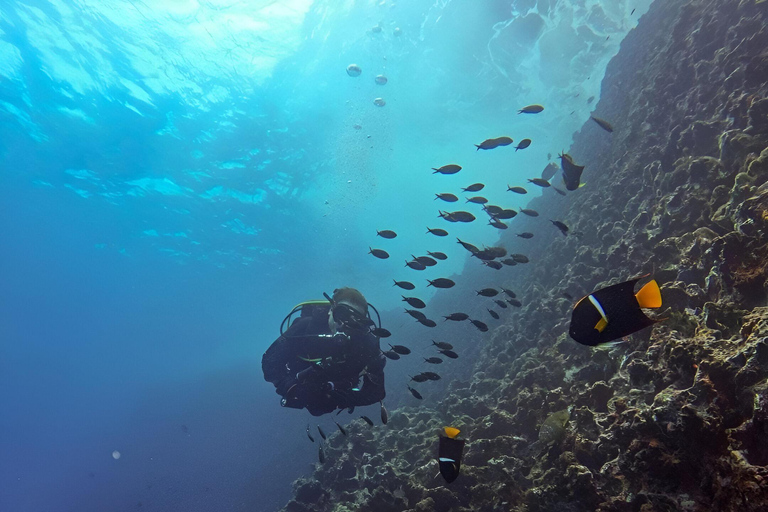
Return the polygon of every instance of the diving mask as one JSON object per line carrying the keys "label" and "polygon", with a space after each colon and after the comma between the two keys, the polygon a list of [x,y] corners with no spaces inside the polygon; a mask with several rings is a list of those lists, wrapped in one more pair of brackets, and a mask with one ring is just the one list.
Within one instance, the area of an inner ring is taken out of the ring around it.
{"label": "diving mask", "polygon": [[354,308],[344,303],[334,301],[327,293],[322,293],[331,305],[331,313],[333,321],[341,327],[341,330],[365,330],[376,324],[368,316],[361,313]]}

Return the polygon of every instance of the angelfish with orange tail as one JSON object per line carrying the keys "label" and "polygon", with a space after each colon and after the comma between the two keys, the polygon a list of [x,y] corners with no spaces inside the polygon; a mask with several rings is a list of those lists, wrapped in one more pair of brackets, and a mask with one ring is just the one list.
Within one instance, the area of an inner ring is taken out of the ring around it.
{"label": "angelfish with orange tail", "polygon": [[466,440],[457,438],[460,430],[452,427],[444,427],[444,435],[440,436],[439,441],[438,460],[440,473],[448,483],[453,482],[459,475],[461,460]]}
{"label": "angelfish with orange tail", "polygon": [[577,302],[573,310],[569,333],[574,340],[583,345],[596,346],[607,343],[652,325],[658,321],[650,318],[644,314],[641,308],[660,308],[662,303],[659,287],[655,280],[648,281],[638,292],[634,293],[635,284],[647,275],[598,290],[584,297]]}

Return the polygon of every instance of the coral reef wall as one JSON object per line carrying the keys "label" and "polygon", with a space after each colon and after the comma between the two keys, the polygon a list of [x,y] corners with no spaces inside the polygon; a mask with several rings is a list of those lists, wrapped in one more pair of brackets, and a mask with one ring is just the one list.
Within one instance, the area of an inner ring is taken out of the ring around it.
{"label": "coral reef wall", "polygon": [[[516,267],[507,282],[524,300],[524,306],[509,314],[504,325],[483,336],[472,374],[450,383],[438,404],[395,410],[387,426],[371,429],[360,420],[350,423],[348,436],[333,434],[326,445],[326,463],[318,466],[312,478],[299,480],[285,511],[653,511],[768,510],[768,206],[768,6],[761,0],[656,0],[608,67],[595,115],[614,123],[610,134],[589,120],[576,135],[569,153],[585,167],[585,187],[565,197],[549,193],[533,201],[531,206],[583,235],[562,237],[551,226],[551,242],[528,252],[532,264]],[[566,335],[572,302],[562,296],[565,290],[576,298],[598,287],[649,272],[662,286],[664,305],[657,316],[666,319],[609,350],[595,350],[576,344]],[[438,476],[435,460],[437,433],[447,423],[459,427],[468,441],[461,476],[449,486]],[[549,446],[534,442],[547,415],[570,407],[572,411],[563,438]],[[517,217],[514,231],[545,230],[540,220]],[[513,252],[523,243],[512,234],[501,242]]]}

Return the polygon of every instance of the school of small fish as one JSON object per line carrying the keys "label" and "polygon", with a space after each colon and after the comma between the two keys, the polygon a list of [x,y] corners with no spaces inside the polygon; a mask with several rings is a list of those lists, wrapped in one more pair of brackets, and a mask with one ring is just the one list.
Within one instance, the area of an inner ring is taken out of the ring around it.
{"label": "school of small fish", "polygon": [[[477,221],[477,216],[483,214],[488,215],[488,225],[498,229],[507,229],[511,220],[520,214],[530,217],[538,217],[540,212],[527,208],[513,209],[491,204],[482,192],[487,186],[478,181],[456,191],[436,192],[434,199],[443,203],[457,203],[463,192],[466,205],[479,209],[475,212],[464,210],[438,210],[438,218],[451,223],[472,223]],[[550,162],[540,176],[529,178],[527,182],[543,189],[552,189],[563,195],[582,187],[581,174],[585,166],[577,165],[569,154],[560,154],[561,165]],[[499,246],[482,248],[458,238],[457,243],[485,266],[495,270],[529,263],[530,259],[524,254],[509,254],[506,248]],[[523,304],[512,290],[500,287],[477,290],[476,296],[486,298],[490,301],[485,309],[492,322],[501,320],[501,312],[511,307],[521,308]],[[410,307],[403,310],[417,322],[429,328],[437,327],[437,323],[420,310],[427,309],[427,304],[413,293],[400,297]],[[448,258],[445,253],[428,252],[424,255],[410,254],[410,259],[405,259],[405,267],[417,271],[422,271]],[[444,359],[458,359],[459,355],[450,343],[433,341],[432,345],[437,351],[437,355],[423,358],[425,364],[437,365],[443,363]],[[442,315],[444,322],[468,322],[481,332],[487,332],[491,329],[486,321],[470,317],[468,313],[455,311]],[[406,386],[411,395],[418,400],[424,399],[422,393],[412,385],[437,380],[441,377],[433,372],[422,372],[412,376]],[[474,145],[477,151],[487,151],[512,145],[514,141],[509,135],[486,139]],[[464,167],[458,163],[452,162],[434,166],[431,170],[433,175],[454,175],[462,171]],[[390,345],[390,350],[382,350],[382,355],[391,360],[398,360],[401,356],[409,354],[410,350],[400,345]],[[447,277],[427,280],[428,286],[445,289],[452,288],[456,283]],[[408,292],[414,292],[418,286],[409,280],[393,279],[394,285]],[[543,105],[533,104],[519,109],[519,114],[537,114],[544,111]],[[562,220],[550,219],[551,224],[564,236],[568,236],[570,229]],[[441,237],[450,236],[447,229],[427,226],[426,234]],[[377,236],[385,240],[391,240],[397,237],[396,231],[389,229],[376,230]],[[368,247],[369,253],[380,260],[390,256],[383,248]],[[527,194],[529,190],[519,185],[508,185],[507,191],[517,194]],[[530,147],[532,139],[524,138],[514,146],[515,152]],[[613,130],[609,123],[593,116],[592,119],[606,131]],[[533,238],[535,233],[521,232],[516,235],[524,240]],[[562,170],[562,184],[552,182],[558,170]]]}
{"label": "school of small fish", "polygon": [[[507,229],[511,220],[519,214],[537,218],[540,214],[532,209],[522,208],[516,210],[492,204],[482,195],[471,195],[483,191],[485,183],[473,183],[461,189],[461,193],[468,194],[464,203],[480,208],[488,217],[487,225],[500,230]],[[571,156],[565,153],[560,155],[563,184],[557,186],[551,182],[559,168],[551,161],[539,176],[528,179],[528,183],[544,189],[550,188],[562,196],[568,194],[563,189],[573,192],[585,184],[580,179],[585,166],[577,165]],[[457,243],[485,266],[495,270],[528,263],[530,258],[522,254],[511,254],[503,247],[479,247],[457,238]],[[522,307],[522,303],[513,291],[499,286],[498,288],[485,288],[476,291],[476,295],[492,301],[493,306],[485,308],[492,321],[501,321],[499,311],[511,307]],[[435,328],[438,324],[420,311],[428,306],[420,297],[400,295],[410,308],[404,309],[416,322],[428,328]],[[449,258],[445,253],[427,251],[426,255],[413,255],[405,261],[405,267],[419,272]],[[434,356],[422,358],[427,365],[440,365],[447,359],[458,359],[459,355],[450,342],[432,340],[431,345],[436,352]],[[441,380],[440,374],[430,371],[424,371],[410,377],[405,387],[416,400],[423,400],[423,394],[410,384]],[[472,223],[478,219],[474,213],[464,210],[446,211],[438,210],[438,218],[451,223]],[[451,312],[443,316],[443,321],[460,322],[467,321],[483,334],[491,329],[488,324],[463,312]],[[475,145],[477,151],[486,151],[513,145],[514,141],[507,135],[486,139]],[[381,350],[382,356],[394,361],[412,352],[407,346],[389,344],[389,350]],[[464,168],[455,162],[431,167],[432,175],[455,175]],[[452,279],[441,277],[427,281],[426,287],[449,289],[456,284]],[[453,191],[435,192],[435,199],[445,203],[457,203],[460,197]],[[518,109],[518,114],[538,114],[544,111],[543,105],[531,104]],[[368,253],[379,259],[388,259],[391,255],[384,248],[368,246]],[[394,286],[410,293],[418,287],[410,281],[393,279]],[[448,229],[426,226],[426,236],[449,237]],[[376,236],[385,241],[397,238],[397,232],[391,229],[376,230]],[[592,120],[608,133],[613,132],[613,127],[609,122],[591,115]],[[560,220],[549,219],[564,237],[569,234],[569,227]],[[357,64],[351,64],[345,69],[348,75],[355,78],[361,76],[362,70]],[[530,138],[523,138],[514,147],[514,152],[527,149],[533,142]],[[529,190],[519,185],[508,185],[507,191],[517,194],[527,194]],[[382,73],[373,78],[376,85],[382,86],[388,84],[388,78]],[[379,327],[371,332],[381,338],[389,337],[391,332]],[[388,413],[382,401],[380,405],[381,423],[387,425]],[[383,97],[373,99],[374,106],[383,107],[387,104]],[[533,238],[535,233],[521,232],[516,235],[524,240]],[[326,462],[322,443],[319,447],[319,463]],[[367,425],[374,426],[374,422],[366,416],[360,416]],[[341,434],[346,436],[347,432],[340,424],[334,421]],[[318,430],[323,440],[327,437],[318,424]],[[370,30],[375,34],[382,29],[377,26]],[[307,424],[307,437],[314,442]]]}

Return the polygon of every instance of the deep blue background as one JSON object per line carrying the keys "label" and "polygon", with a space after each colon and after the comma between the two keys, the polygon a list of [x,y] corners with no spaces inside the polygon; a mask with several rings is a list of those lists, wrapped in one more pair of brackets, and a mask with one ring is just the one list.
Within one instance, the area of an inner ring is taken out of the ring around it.
{"label": "deep blue background", "polygon": [[[19,0],[0,4],[0,511],[101,511],[142,510],[217,511],[276,510],[290,497],[290,481],[310,471],[318,453],[303,433],[308,420],[333,428],[329,418],[314,420],[305,411],[283,410],[260,370],[261,355],[278,334],[279,323],[295,304],[342,286],[356,286],[383,312],[394,341],[412,333],[413,321],[401,313],[401,296],[391,279],[411,279],[419,286],[414,294],[428,301],[434,292],[424,280],[461,273],[467,255],[452,238],[457,235],[478,245],[495,243],[499,234],[482,222],[450,226],[452,237],[444,239],[425,234],[426,227],[448,227],[437,216],[436,192],[455,192],[478,180],[487,184],[483,194],[503,207],[523,207],[529,198],[508,193],[505,186],[536,177],[589,115],[606,63],[649,2],[609,1],[590,12],[568,2],[539,2],[539,15],[516,2],[435,2],[428,0],[394,2],[317,0],[300,25],[283,27],[297,43],[291,52],[277,52],[280,36],[228,20],[230,6],[209,1],[186,17],[166,13],[193,4],[52,3],[46,0]],[[502,135],[535,140],[528,150],[477,152],[474,143]],[[428,251],[448,252],[450,260],[417,275],[402,266],[405,258]],[[387,367],[387,388],[403,390],[404,367]],[[430,168],[459,161],[465,168],[456,176],[433,176]],[[518,116],[516,110],[531,102],[547,105],[541,116]],[[385,262],[367,255],[368,247],[385,247],[393,256]],[[389,242],[375,236],[376,229],[395,229],[400,236]],[[354,61],[363,67],[363,75],[351,79],[343,70]],[[275,53],[281,57],[270,70],[254,69]],[[386,86],[375,85],[373,77],[382,72],[390,78]],[[377,407],[356,411],[377,419]],[[373,106],[375,97],[386,98],[386,108]]]}

